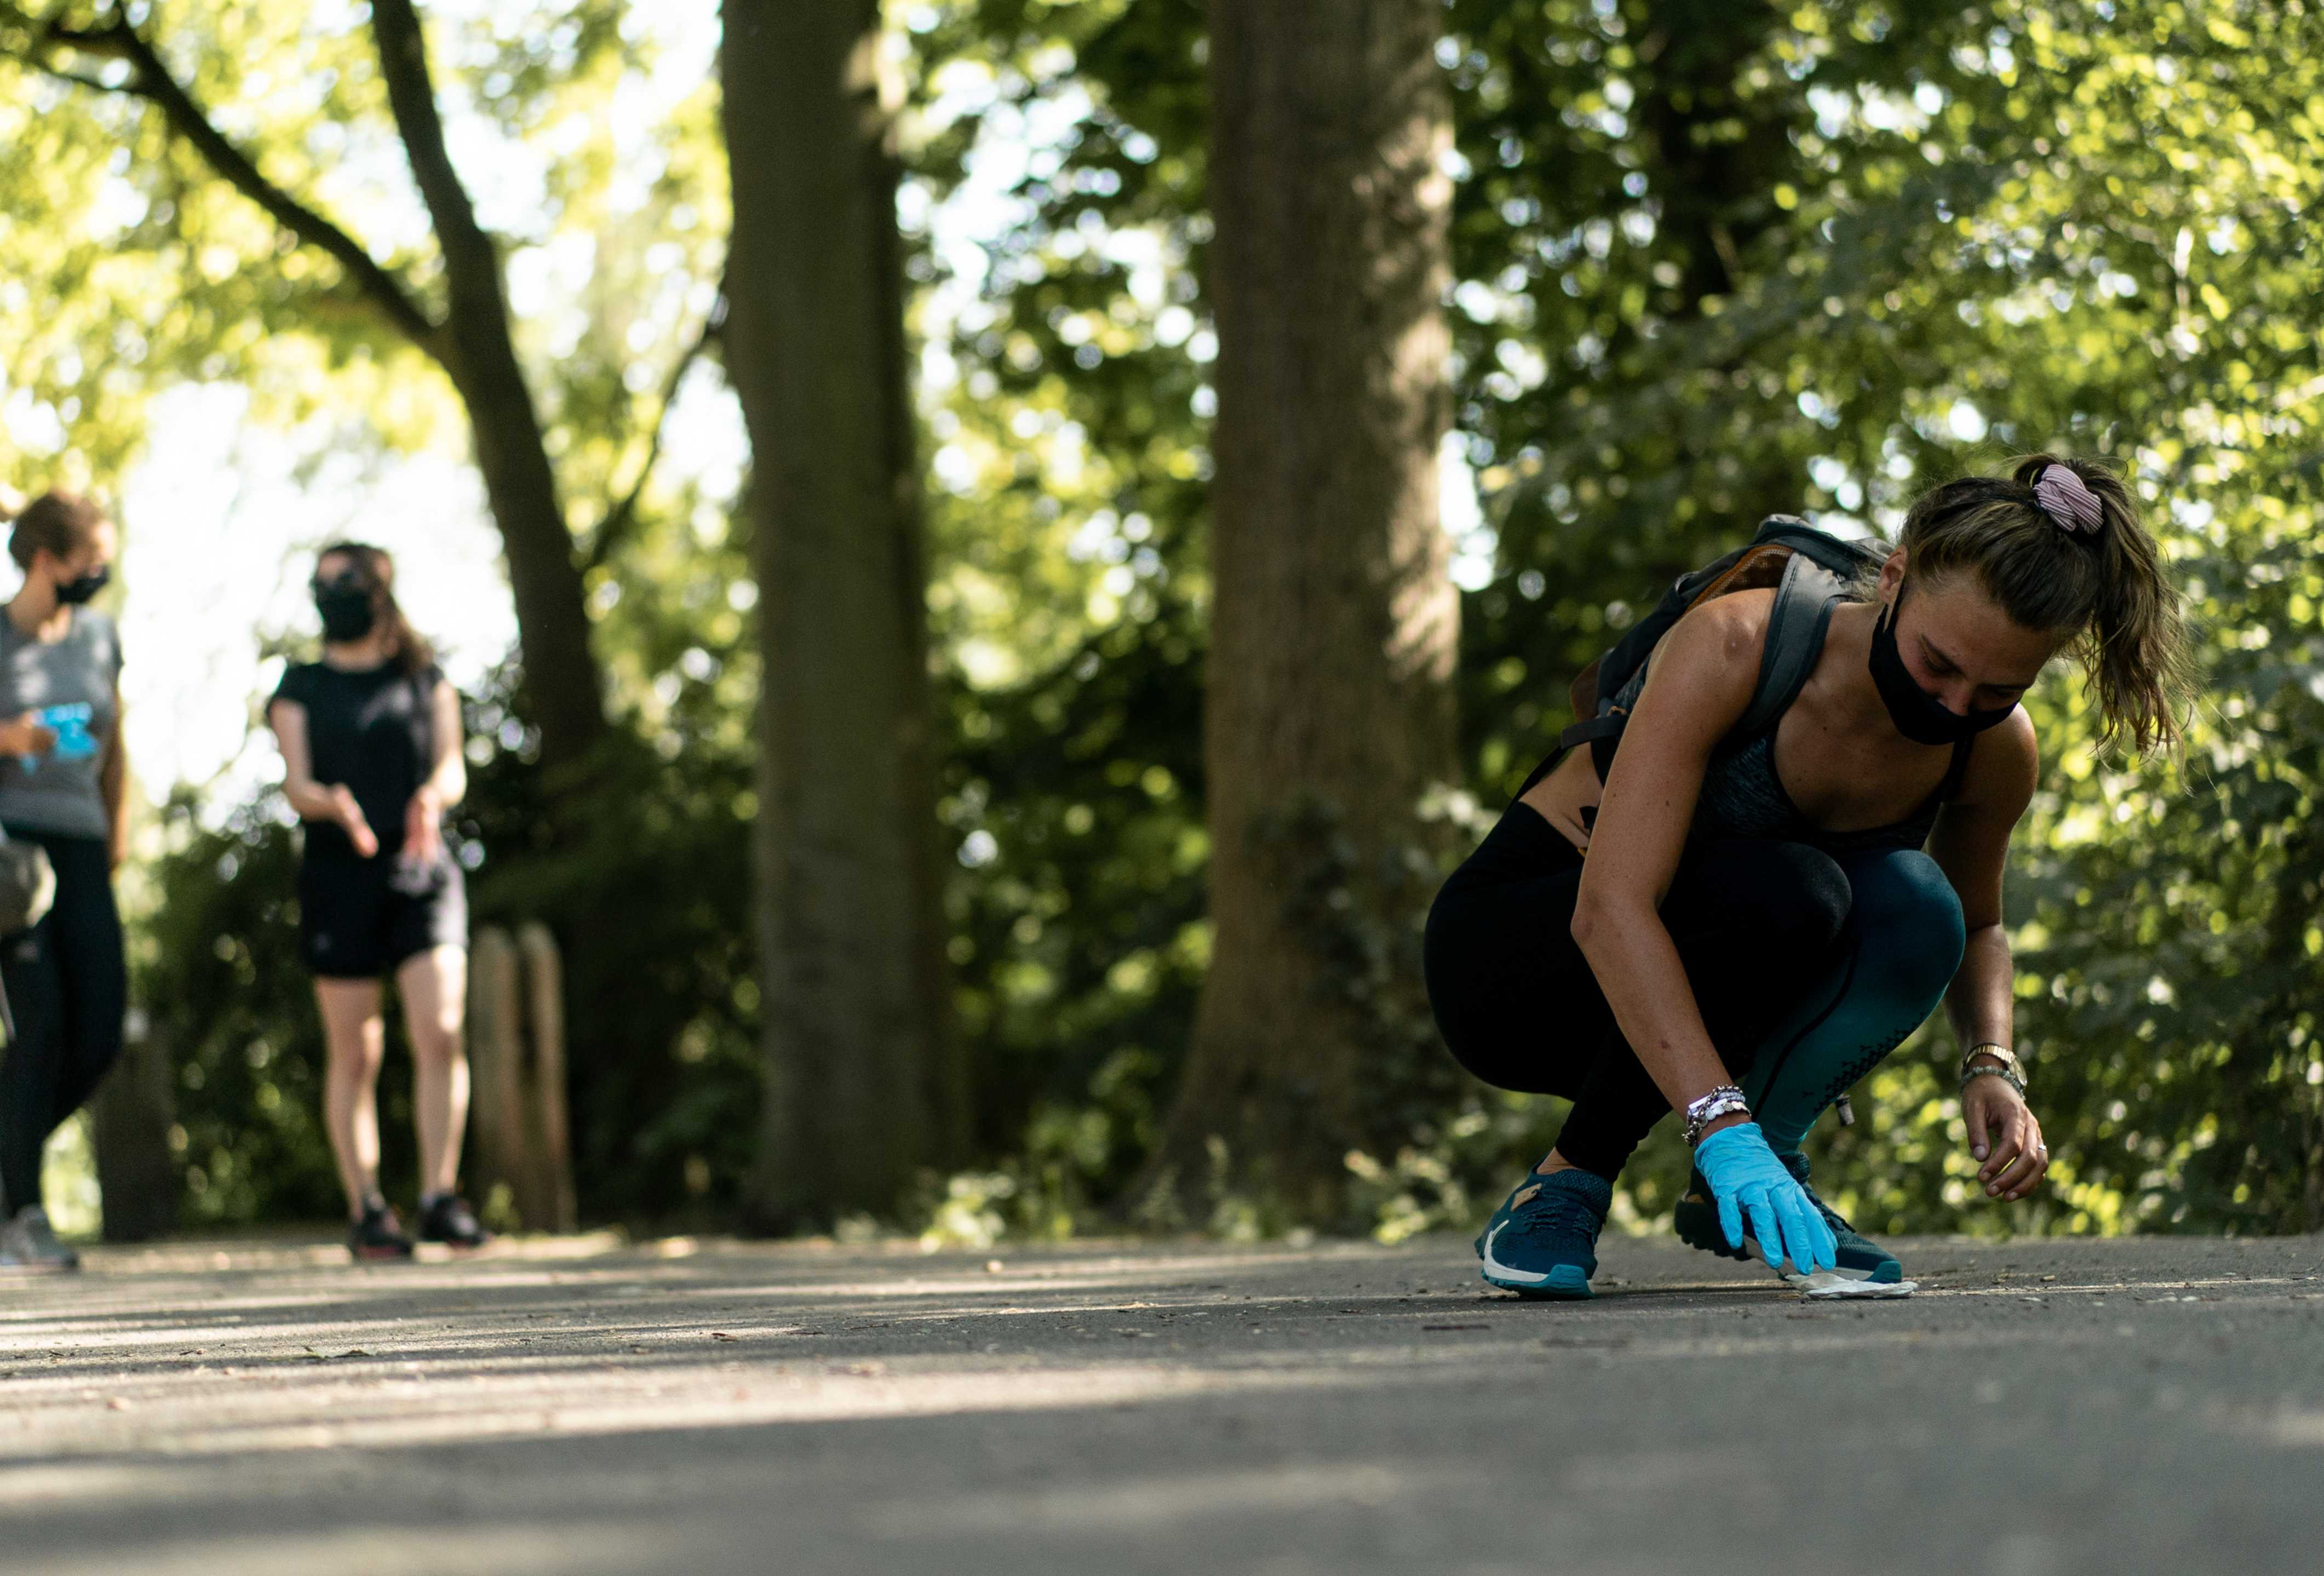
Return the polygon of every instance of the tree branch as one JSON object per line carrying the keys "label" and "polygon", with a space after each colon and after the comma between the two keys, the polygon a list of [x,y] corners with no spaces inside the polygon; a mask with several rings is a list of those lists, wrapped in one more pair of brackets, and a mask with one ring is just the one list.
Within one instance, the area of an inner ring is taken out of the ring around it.
{"label": "tree branch", "polygon": [[392,110],[420,193],[429,213],[445,261],[450,290],[450,326],[456,336],[479,331],[507,333],[498,249],[478,222],[472,201],[449,155],[434,93],[422,27],[411,0],[375,0],[371,8],[374,39]]}
{"label": "tree branch", "polygon": [[666,380],[644,458],[634,482],[597,528],[585,558],[584,572],[602,567],[632,528],[642,495],[661,454],[666,423],[687,373],[712,343],[722,336],[728,309],[724,279],[702,328],[676,363]]}
{"label": "tree branch", "polygon": [[[429,355],[443,360],[438,329],[407,287],[343,229],[268,180],[254,161],[220,132],[204,109],[175,78],[152,45],[126,22],[115,21],[96,29],[73,29],[53,22],[39,31],[40,50],[25,61],[57,78],[88,88],[142,98],[159,108],[171,133],[187,141],[220,177],[259,206],[284,229],[334,258],[361,291],[394,327]],[[133,69],[129,80],[116,87],[62,68],[45,58],[47,51],[60,48],[81,54],[124,60]]]}

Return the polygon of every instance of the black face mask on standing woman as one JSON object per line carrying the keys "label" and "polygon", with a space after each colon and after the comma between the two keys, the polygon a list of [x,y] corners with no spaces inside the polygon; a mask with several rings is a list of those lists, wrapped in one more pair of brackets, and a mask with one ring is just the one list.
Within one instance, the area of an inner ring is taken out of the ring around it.
{"label": "black face mask on standing woman", "polygon": [[1918,687],[1901,656],[1894,628],[1904,596],[1901,585],[1895,600],[1877,618],[1868,662],[1872,677],[1895,727],[1905,738],[1925,745],[1954,744],[2006,721],[2016,705],[1956,714]]}
{"label": "black face mask on standing woman", "polygon": [[69,605],[84,604],[91,600],[109,583],[110,571],[108,567],[101,567],[71,580],[57,583],[55,593],[60,604]]}
{"label": "black face mask on standing woman", "polygon": [[319,614],[326,641],[335,643],[346,643],[360,641],[370,633],[377,619],[372,594],[358,583],[342,580],[329,583],[318,583],[314,588],[314,600]]}

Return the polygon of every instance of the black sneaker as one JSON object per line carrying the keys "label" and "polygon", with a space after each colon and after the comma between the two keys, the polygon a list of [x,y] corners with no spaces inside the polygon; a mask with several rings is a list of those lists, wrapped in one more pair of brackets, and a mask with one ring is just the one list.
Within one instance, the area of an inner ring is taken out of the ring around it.
{"label": "black sneaker", "polygon": [[476,1249],[485,1244],[491,1239],[468,1203],[457,1195],[447,1194],[423,1204],[419,1235],[421,1240],[446,1244],[457,1249]]}
{"label": "black sneaker", "polygon": [[0,1268],[54,1272],[77,1270],[80,1267],[78,1255],[57,1240],[45,1210],[40,1205],[28,1205],[0,1225]]}
{"label": "black sneaker", "polygon": [[349,1247],[352,1256],[359,1261],[410,1258],[413,1253],[413,1242],[404,1233],[395,1212],[383,1203],[366,1206],[362,1218],[350,1226]]}

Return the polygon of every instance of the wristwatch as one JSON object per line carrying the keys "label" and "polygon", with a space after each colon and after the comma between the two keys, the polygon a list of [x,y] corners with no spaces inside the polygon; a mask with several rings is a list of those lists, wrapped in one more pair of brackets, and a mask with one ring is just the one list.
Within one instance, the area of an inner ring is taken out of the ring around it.
{"label": "wristwatch", "polygon": [[[1970,1046],[1962,1055],[1958,1085],[1963,1089],[1973,1078],[1983,1075],[1998,1076],[2010,1084],[2022,1098],[2025,1092],[2026,1085],[2021,1061],[2010,1048],[1993,1043],[1983,1043]],[[1979,1057],[1988,1058],[1999,1065],[1971,1065]]]}

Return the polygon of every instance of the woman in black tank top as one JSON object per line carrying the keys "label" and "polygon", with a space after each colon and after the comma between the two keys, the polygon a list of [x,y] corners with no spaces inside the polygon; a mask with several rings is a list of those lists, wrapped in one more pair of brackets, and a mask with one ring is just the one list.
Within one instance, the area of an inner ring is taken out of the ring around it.
{"label": "woman in black tank top", "polygon": [[1811,1295],[1903,1295],[1913,1289],[1894,1256],[1858,1234],[1812,1193],[1801,1141],[1816,1117],[1912,1033],[1941,1000],[1959,1038],[1961,1103],[1980,1183],[1997,1201],[2024,1198],[2046,1173],[2049,1154],[2012,1048],[2012,972],[2000,903],[2006,843],[2035,786],[2034,733],[2016,700],[2056,653],[2081,659],[2106,734],[2147,749],[2176,742],[2184,657],[2177,600],[2127,488],[2098,465],[2035,455],[2004,477],[1969,477],[1936,488],[1915,503],[1874,588],[1833,610],[1821,655],[1795,701],[1755,738],[1729,737],[1750,699],[1773,595],[1744,590],[1697,606],[1663,636],[1602,788],[1588,752],[1545,763],[1433,906],[1425,951],[1430,999],[1447,1046],[1471,1073],[1502,1088],[1560,1094],[1574,1101],[1554,1150],[1497,1211],[1477,1242],[1488,1281],[1527,1296],[1585,1297],[1615,1177],[1647,1129],[1674,1110],[1686,1114],[1697,1166],[1675,1225],[1692,1245],[1735,1257],[1761,1256]]}
{"label": "woman in black tank top", "polygon": [[312,585],[325,635],[321,660],[289,668],[267,707],[286,765],[284,794],[307,828],[299,883],[302,954],[313,975],[328,1050],[325,1119],[349,1205],[351,1250],[358,1258],[409,1257],[413,1245],[379,1190],[376,1083],[383,1049],[381,978],[394,976],[412,1042],[421,1171],[420,1236],[463,1248],[479,1245],[485,1236],[456,1186],[470,1089],[464,1044],[467,917],[462,871],[445,844],[442,819],[465,791],[459,699],[394,602],[390,556],[363,543],[340,543],[319,556]]}

